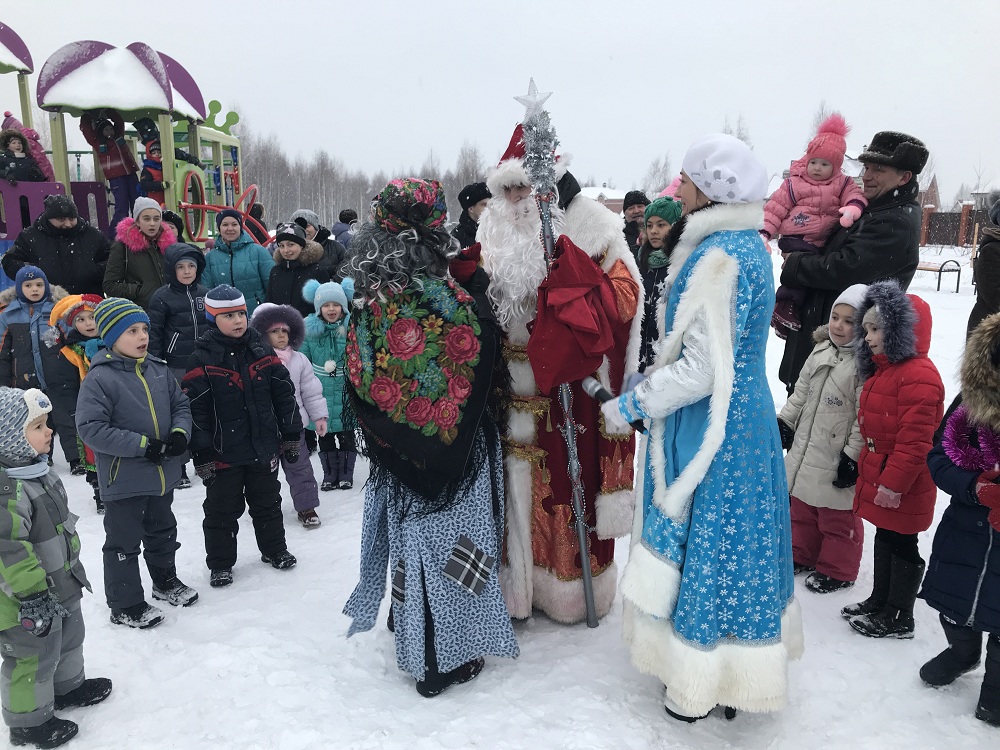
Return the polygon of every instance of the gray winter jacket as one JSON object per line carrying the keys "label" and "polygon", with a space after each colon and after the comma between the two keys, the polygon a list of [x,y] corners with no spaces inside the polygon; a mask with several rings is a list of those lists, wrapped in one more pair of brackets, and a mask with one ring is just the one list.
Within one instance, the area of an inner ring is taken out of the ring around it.
{"label": "gray winter jacket", "polygon": [[143,360],[130,359],[103,348],[92,359],[90,369],[81,386],[76,415],[79,437],[94,451],[101,496],[104,501],[143,495],[162,496],[178,485],[186,456],[164,458],[160,464],[155,464],[144,457],[150,437],[168,441],[171,431],[181,431],[190,439],[192,427],[190,404],[164,361],[147,355]]}
{"label": "gray winter jacket", "polygon": [[858,424],[858,400],[863,383],[857,376],[853,345],[839,347],[830,340],[826,325],[814,332],[815,347],[803,366],[794,391],[777,417],[796,430],[793,443],[785,458],[786,469],[790,494],[811,506],[841,510],[852,510],[855,488],[835,488],[831,483],[836,479],[841,451],[856,462],[861,451],[862,441]]}

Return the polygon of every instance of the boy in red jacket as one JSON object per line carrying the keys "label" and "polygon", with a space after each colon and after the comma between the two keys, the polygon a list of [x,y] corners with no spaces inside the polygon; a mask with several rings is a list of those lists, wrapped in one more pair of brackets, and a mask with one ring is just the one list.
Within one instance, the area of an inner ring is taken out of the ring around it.
{"label": "boy in red jacket", "polygon": [[866,600],[840,610],[855,630],[869,637],[913,638],[913,606],[926,564],[918,552],[918,533],[930,528],[937,491],[926,462],[943,411],[944,389],[939,373],[927,355],[931,337],[930,307],[919,297],[905,294],[895,280],[870,285],[859,313],[860,325],[856,325],[856,355],[859,378],[865,382],[859,401],[859,425],[864,444],[858,461],[859,475],[855,491],[854,512],[876,526],[873,593]]}
{"label": "boy in red jacket", "polygon": [[95,150],[104,176],[112,193],[114,201],[114,211],[108,235],[113,239],[117,225],[123,218],[131,215],[134,202],[140,195],[138,176],[139,169],[132,152],[126,141],[124,121],[120,113],[116,109],[104,108],[83,112],[80,121],[80,129],[88,143]]}

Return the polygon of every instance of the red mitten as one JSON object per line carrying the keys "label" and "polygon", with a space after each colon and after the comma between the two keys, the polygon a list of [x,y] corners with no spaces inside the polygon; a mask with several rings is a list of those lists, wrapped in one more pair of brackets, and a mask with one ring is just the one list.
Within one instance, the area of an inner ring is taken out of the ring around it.
{"label": "red mitten", "polygon": [[980,503],[990,509],[988,520],[990,524],[995,530],[1000,531],[1000,484],[996,484],[1000,472],[993,470],[980,474],[976,486],[976,494]]}
{"label": "red mitten", "polygon": [[462,250],[450,261],[449,268],[452,275],[460,284],[465,284],[473,275],[479,263],[481,256],[481,246],[478,242]]}

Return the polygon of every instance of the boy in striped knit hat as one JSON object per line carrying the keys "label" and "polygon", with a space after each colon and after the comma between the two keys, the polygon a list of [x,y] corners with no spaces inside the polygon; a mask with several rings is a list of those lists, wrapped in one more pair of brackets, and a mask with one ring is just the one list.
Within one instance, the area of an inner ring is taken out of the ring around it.
{"label": "boy in striped knit hat", "polygon": [[95,453],[100,494],[104,501],[106,541],[103,548],[105,590],[112,623],[140,629],[152,628],[163,620],[163,612],[145,601],[138,563],[140,544],[150,573],[153,597],[175,606],[189,606],[197,600],[199,594],[179,580],[176,573],[177,525],[172,509],[173,491],[179,482],[191,431],[190,406],[166,363],[147,354],[149,316],[130,300],[109,297],[96,306],[95,319],[105,347],[92,356],[89,370],[81,386],[76,415],[78,434]]}
{"label": "boy in striped knit hat", "polygon": [[300,459],[299,439],[302,423],[290,375],[272,348],[247,322],[247,306],[241,291],[224,284],[211,289],[205,297],[206,317],[211,327],[198,341],[181,386],[190,399],[193,424],[191,447],[196,471],[206,486],[204,532],[211,587],[231,585],[237,556],[238,520],[248,507],[262,561],[281,571],[295,566],[296,558],[287,551],[281,508],[280,482],[277,475],[279,451],[292,465]]}

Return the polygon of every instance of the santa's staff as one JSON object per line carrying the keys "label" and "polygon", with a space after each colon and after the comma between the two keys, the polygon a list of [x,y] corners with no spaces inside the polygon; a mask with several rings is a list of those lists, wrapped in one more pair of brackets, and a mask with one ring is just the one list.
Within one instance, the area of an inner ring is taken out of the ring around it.
{"label": "santa's staff", "polygon": [[[527,95],[513,98],[525,106],[526,114],[523,123],[523,140],[525,149],[524,168],[534,187],[542,223],[542,238],[547,262],[550,267],[554,257],[554,239],[551,217],[551,202],[555,195],[555,151],[558,141],[548,113],[541,107],[552,93],[540,94],[532,77]],[[590,560],[589,537],[591,529],[587,526],[584,509],[584,495],[576,436],[578,426],[572,418],[572,393],[568,382],[559,385],[559,399],[563,413],[563,422],[559,427],[567,446],[568,472],[572,485],[572,505],[576,531],[579,539],[583,589],[588,628],[596,628],[598,624],[594,595]]]}

